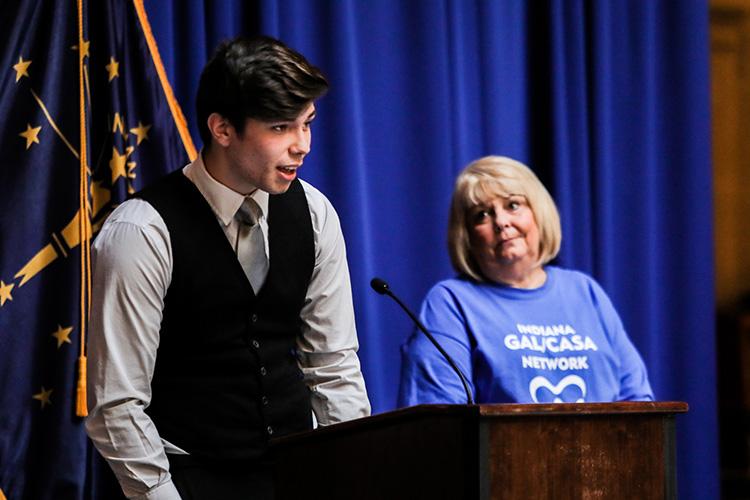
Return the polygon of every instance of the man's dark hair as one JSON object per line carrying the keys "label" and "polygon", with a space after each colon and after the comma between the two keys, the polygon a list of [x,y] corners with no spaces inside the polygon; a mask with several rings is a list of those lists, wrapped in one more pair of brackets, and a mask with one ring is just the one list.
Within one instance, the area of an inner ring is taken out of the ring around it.
{"label": "man's dark hair", "polygon": [[207,125],[207,118],[214,112],[226,117],[239,134],[243,132],[246,119],[251,118],[267,121],[291,121],[297,118],[309,103],[323,96],[329,88],[328,81],[319,68],[309,63],[304,56],[286,46],[283,42],[267,36],[253,38],[239,37],[224,41],[220,44],[202,72],[196,102],[197,116],[200,135],[205,147],[210,146],[212,137]]}

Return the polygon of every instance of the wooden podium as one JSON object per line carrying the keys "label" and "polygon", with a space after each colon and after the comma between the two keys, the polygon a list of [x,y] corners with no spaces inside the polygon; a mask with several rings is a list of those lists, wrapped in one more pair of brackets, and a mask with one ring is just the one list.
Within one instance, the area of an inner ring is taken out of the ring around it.
{"label": "wooden podium", "polygon": [[323,499],[327,500],[516,499],[528,500],[543,499],[676,499],[675,414],[687,412],[687,404],[680,402],[620,402],[616,403],[466,405],[423,405],[394,411],[272,440],[271,451],[276,464],[277,500]]}

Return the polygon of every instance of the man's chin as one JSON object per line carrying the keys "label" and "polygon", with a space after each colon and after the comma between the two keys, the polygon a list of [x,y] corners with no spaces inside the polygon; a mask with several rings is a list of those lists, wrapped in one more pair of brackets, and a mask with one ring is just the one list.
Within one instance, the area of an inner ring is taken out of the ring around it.
{"label": "man's chin", "polygon": [[285,193],[291,185],[292,181],[287,182],[276,182],[271,185],[265,187],[261,189],[273,195]]}

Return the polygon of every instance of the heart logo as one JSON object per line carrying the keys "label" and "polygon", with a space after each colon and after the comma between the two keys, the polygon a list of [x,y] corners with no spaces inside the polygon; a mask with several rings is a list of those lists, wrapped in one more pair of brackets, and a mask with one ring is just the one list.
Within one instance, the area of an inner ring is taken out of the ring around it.
{"label": "heart logo", "polygon": [[[535,377],[530,383],[529,388],[531,396],[535,403],[539,403],[537,396],[537,392],[540,388],[544,387],[551,391],[556,396],[560,395],[564,389],[570,386],[576,386],[580,388],[583,396],[574,402],[581,403],[583,402],[586,394],[586,385],[584,381],[580,376],[574,375],[569,375],[560,380],[557,385],[553,385],[549,380],[542,376]],[[559,403],[563,402],[561,398],[555,397],[554,402]]]}

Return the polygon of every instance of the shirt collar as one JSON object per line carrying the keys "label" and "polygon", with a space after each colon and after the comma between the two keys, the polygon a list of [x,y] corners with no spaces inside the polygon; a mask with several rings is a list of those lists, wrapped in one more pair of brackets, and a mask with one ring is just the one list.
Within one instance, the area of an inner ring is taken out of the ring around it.
{"label": "shirt collar", "polygon": [[[202,149],[196,160],[186,166],[183,171],[187,178],[194,183],[209,204],[216,215],[226,227],[230,224],[246,196],[220,183],[211,176],[206,169],[202,157]],[[249,196],[254,199],[261,209],[263,217],[267,217],[269,194],[257,188]]]}

